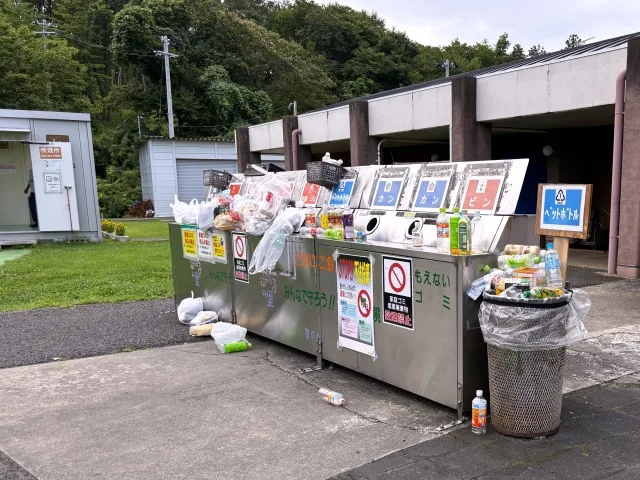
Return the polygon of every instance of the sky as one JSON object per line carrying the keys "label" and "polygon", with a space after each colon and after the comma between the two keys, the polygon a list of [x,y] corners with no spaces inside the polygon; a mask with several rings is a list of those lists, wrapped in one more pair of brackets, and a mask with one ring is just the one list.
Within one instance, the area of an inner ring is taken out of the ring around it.
{"label": "sky", "polygon": [[569,34],[576,33],[583,39],[595,37],[592,41],[602,40],[630,33],[640,32],[640,0],[438,0],[316,0],[318,4],[339,3],[360,10],[375,11],[385,22],[388,28],[394,27],[404,32],[412,39],[426,45],[446,45],[456,38],[468,43],[474,43],[486,39],[493,44],[500,34],[507,32],[512,43],[520,43],[526,52],[531,45],[540,44],[549,52],[562,49]]}

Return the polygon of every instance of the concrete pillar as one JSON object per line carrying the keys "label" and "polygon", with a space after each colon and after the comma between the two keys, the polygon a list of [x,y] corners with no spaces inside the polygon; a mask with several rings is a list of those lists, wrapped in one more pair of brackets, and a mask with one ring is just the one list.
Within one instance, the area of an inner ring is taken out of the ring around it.
{"label": "concrete pillar", "polygon": [[260,153],[250,152],[249,131],[248,127],[241,127],[236,130],[235,135],[237,156],[238,172],[243,173],[249,164],[258,164],[261,162]]}
{"label": "concrete pillar", "polygon": [[[284,146],[285,168],[287,170],[293,170],[292,132],[298,128],[298,120],[297,116],[285,116],[283,119],[283,138]],[[302,170],[306,169],[306,164],[311,161],[311,148],[307,146],[298,145],[298,156],[297,169]]]}
{"label": "concrete pillar", "polygon": [[638,186],[640,182],[640,38],[635,38],[628,41],[624,126],[622,171],[621,176],[621,189],[618,263],[617,274],[629,278],[640,278],[640,190]]}
{"label": "concrete pillar", "polygon": [[491,160],[491,124],[477,122],[476,107],[476,78],[472,76],[452,77],[452,129],[451,133],[452,151],[452,161],[468,161]]}
{"label": "concrete pillar", "polygon": [[376,164],[377,160],[377,147],[378,141],[369,135],[369,122],[368,101],[364,100],[356,100],[349,103],[350,131],[350,142],[351,166],[360,166]]}

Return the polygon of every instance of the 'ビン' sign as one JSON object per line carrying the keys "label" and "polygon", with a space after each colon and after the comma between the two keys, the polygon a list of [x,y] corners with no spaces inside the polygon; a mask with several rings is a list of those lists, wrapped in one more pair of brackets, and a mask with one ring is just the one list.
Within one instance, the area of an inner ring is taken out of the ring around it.
{"label": "'\u30d3\u30f3' sign", "polygon": [[592,190],[592,185],[550,184],[540,184],[538,192],[538,205],[536,219],[536,229],[538,234],[549,235],[564,237],[586,239],[588,235]]}
{"label": "'\u30d3\u30f3' sign", "polygon": [[504,177],[500,176],[470,176],[467,182],[461,210],[467,210],[470,212],[478,211],[484,214],[493,214],[496,210],[502,189]]}

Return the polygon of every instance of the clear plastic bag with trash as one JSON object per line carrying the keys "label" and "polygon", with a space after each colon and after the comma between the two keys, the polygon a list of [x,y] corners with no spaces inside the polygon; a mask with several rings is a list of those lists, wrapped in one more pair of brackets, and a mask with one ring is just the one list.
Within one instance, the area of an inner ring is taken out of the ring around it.
{"label": "clear plastic bag with trash", "polygon": [[276,218],[274,222],[265,233],[253,253],[249,266],[248,274],[254,274],[266,271],[274,267],[282,254],[286,243],[286,237],[293,233],[294,229],[290,221],[281,215]]}
{"label": "clear plastic bag with trash", "polygon": [[214,323],[218,321],[218,316],[216,312],[208,311],[201,311],[189,322],[190,326],[204,325],[205,324]]}
{"label": "clear plastic bag with trash", "polygon": [[177,311],[179,321],[184,324],[189,324],[198,314],[204,310],[203,298],[194,298],[194,294],[195,293],[191,292],[191,297],[188,297],[182,300],[178,306]]}
{"label": "clear plastic bag with trash", "polygon": [[559,348],[568,346],[586,338],[587,331],[583,323],[592,304],[585,290],[575,289],[560,297],[534,301],[501,297],[484,293],[478,316],[485,342],[491,345],[509,350],[520,351],[535,351]]}
{"label": "clear plastic bag with trash", "polygon": [[222,353],[225,353],[225,344],[232,344],[238,342],[244,342],[246,337],[247,329],[238,325],[222,322],[218,322],[213,325],[211,332],[211,337],[213,338],[216,345]]}

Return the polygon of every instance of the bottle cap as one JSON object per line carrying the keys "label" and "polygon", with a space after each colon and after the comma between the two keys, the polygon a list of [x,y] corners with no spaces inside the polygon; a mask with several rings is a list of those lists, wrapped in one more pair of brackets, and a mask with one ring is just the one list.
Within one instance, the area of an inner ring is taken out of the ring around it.
{"label": "bottle cap", "polygon": [[340,404],[338,405],[343,405],[345,402],[344,398],[340,398],[342,399],[339,399],[338,403]]}
{"label": "bottle cap", "polygon": [[547,245],[547,249],[549,250],[553,249],[553,243],[548,243]]}
{"label": "bottle cap", "polygon": [[445,207],[441,207],[439,210],[440,213],[446,213],[446,209]]}
{"label": "bottle cap", "polygon": [[454,213],[458,213],[460,211],[459,207],[454,207],[453,210]]}
{"label": "bottle cap", "polygon": [[477,390],[476,392],[476,396],[478,397],[482,397],[483,395],[483,391],[481,390]]}
{"label": "bottle cap", "polygon": [[465,209],[463,209],[461,213],[465,214],[466,215],[467,214],[467,210]]}
{"label": "bottle cap", "polygon": [[476,215],[480,215],[481,212],[478,210],[477,210],[473,213]]}

